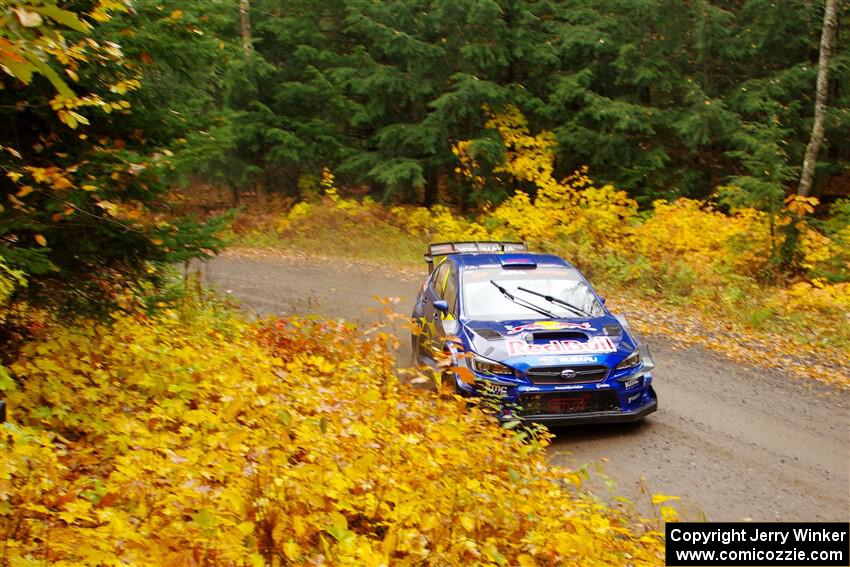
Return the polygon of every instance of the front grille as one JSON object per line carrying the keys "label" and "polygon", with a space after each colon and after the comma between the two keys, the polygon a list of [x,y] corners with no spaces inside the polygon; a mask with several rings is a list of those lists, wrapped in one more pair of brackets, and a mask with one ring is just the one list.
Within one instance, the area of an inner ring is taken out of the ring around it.
{"label": "front grille", "polygon": [[[603,365],[588,365],[573,366],[564,366],[536,367],[528,369],[526,373],[529,380],[534,384],[567,384],[599,382],[605,379],[609,369]],[[565,370],[572,370],[575,374],[571,376],[563,376]]]}
{"label": "front grille", "polygon": [[601,391],[550,392],[546,393],[526,394],[521,395],[519,401],[521,408],[520,414],[525,416],[542,415],[573,414],[606,411],[615,411],[620,409],[618,396],[616,392],[609,390]]}

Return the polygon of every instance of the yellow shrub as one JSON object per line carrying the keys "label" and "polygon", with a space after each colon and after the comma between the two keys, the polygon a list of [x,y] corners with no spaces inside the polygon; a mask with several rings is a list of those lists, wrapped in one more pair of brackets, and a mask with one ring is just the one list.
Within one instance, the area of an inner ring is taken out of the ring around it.
{"label": "yellow shrub", "polygon": [[24,387],[7,393],[14,421],[1,427],[0,535],[5,543],[3,561],[12,565],[40,562],[62,565],[130,565],[399,564],[647,565],[661,562],[660,535],[570,488],[580,483],[577,473],[547,466],[542,442],[528,442],[489,421],[461,400],[440,400],[434,394],[400,385],[384,346],[389,338],[378,331],[370,342],[359,339],[363,332],[335,322],[267,321],[255,329],[235,318],[211,325],[204,320],[132,315],[119,317],[110,329],[90,322],[71,329],[53,328],[43,342],[28,345],[13,368]]}
{"label": "yellow shrub", "polygon": [[799,282],[778,294],[773,303],[776,308],[786,311],[800,310],[805,311],[819,311],[826,314],[844,313],[846,324],[850,324],[850,283],[842,283],[830,285],[818,280],[811,282]]}
{"label": "yellow shrub", "polygon": [[496,230],[494,236],[498,238],[517,238],[523,240],[535,242],[545,238],[546,234],[554,232],[555,228],[551,211],[541,207],[536,207],[527,193],[518,191],[494,210],[489,216],[499,222],[500,226]]}
{"label": "yellow shrub", "polygon": [[430,209],[423,207],[408,207],[396,206],[389,209],[390,216],[396,224],[410,234],[423,237],[430,236],[433,219],[432,214]]}
{"label": "yellow shrub", "polygon": [[628,221],[637,214],[637,203],[623,191],[617,190],[611,185],[607,185],[597,188],[591,185],[579,192],[579,206],[582,210],[582,216],[584,223],[584,229],[593,232],[597,238],[602,239],[612,240],[627,232],[629,227]]}
{"label": "yellow shrub", "polygon": [[697,201],[681,198],[672,203],[661,200],[654,202],[653,213],[645,222],[634,228],[629,242],[633,248],[656,264],[665,263],[679,259],[684,260],[704,272],[721,265],[731,267],[743,274],[752,275],[764,268],[769,260],[770,243],[767,223],[760,213],[752,210],[743,210],[731,216],[704,206]]}
{"label": "yellow shrub", "polygon": [[846,259],[843,266],[844,271],[850,273],[850,255],[846,247],[850,240],[850,225],[846,228],[834,239],[804,224],[800,240],[800,245],[803,255],[802,266],[810,271],[815,272],[844,256]]}
{"label": "yellow shrub", "polygon": [[[492,113],[486,126],[499,132],[506,150],[505,163],[493,169],[497,173],[504,173],[517,180],[534,184],[536,188],[536,198],[522,191],[518,191],[480,220],[483,224],[495,226],[490,233],[493,238],[518,238],[532,242],[541,243],[563,240],[571,241],[580,248],[604,248],[626,232],[628,220],[636,214],[637,205],[625,192],[616,190],[610,184],[597,189],[587,175],[587,167],[560,181],[553,178],[555,137],[549,132],[531,134],[526,119],[516,107],[508,106],[498,113]],[[467,178],[472,177],[469,160],[463,159],[467,142],[459,142],[455,147],[455,153],[461,157],[459,171]]]}
{"label": "yellow shrub", "polygon": [[15,289],[26,285],[26,280],[25,275],[22,271],[13,269],[8,266],[2,256],[0,256],[0,310],[2,310],[10,296],[11,296]]}
{"label": "yellow shrub", "polygon": [[441,205],[436,205],[430,209],[422,207],[393,207],[390,211],[394,223],[410,234],[420,236],[425,240],[431,241],[472,240],[483,240],[489,238],[489,234],[484,227],[459,215],[455,215],[448,207]]}
{"label": "yellow shrub", "polygon": [[290,229],[293,225],[297,225],[299,222],[310,218],[315,210],[315,205],[307,202],[299,202],[293,206],[288,213],[279,220],[275,228],[278,233],[283,233]]}
{"label": "yellow shrub", "polygon": [[504,172],[519,180],[530,182],[545,187],[555,183],[553,176],[554,166],[554,149],[557,143],[553,134],[545,131],[535,135],[531,135],[526,119],[517,107],[509,105],[498,113],[492,113],[485,127],[498,131],[506,149],[506,157],[504,165],[496,167],[495,172]]}

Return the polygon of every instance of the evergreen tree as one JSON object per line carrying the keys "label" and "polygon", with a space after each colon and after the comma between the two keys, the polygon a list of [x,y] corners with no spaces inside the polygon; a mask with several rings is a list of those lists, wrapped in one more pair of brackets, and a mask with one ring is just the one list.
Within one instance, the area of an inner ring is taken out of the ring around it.
{"label": "evergreen tree", "polygon": [[[8,2],[2,5],[2,32],[8,41],[0,55],[5,77],[0,87],[0,112],[5,125],[0,136],[0,167],[5,172],[0,181],[0,255],[4,264],[25,274],[29,285],[19,288],[15,296],[73,311],[91,311],[110,305],[126,290],[145,280],[156,279],[165,265],[193,256],[204,256],[222,244],[214,235],[221,227],[221,219],[202,225],[191,220],[167,222],[160,215],[173,152],[167,148],[187,127],[180,118],[169,118],[169,103],[188,95],[180,104],[186,121],[202,111],[197,101],[199,88],[185,86],[176,77],[181,73],[195,73],[191,63],[163,55],[157,68],[158,48],[180,36],[187,46],[197,34],[179,9],[144,11],[149,5],[139,3],[139,11],[126,12],[109,21],[119,3],[96,3],[89,12],[74,12],[55,2],[43,2],[36,6]],[[164,84],[143,89],[143,79],[156,75]],[[119,41],[130,47],[126,52],[119,47]],[[199,84],[211,84],[205,77]]]}
{"label": "evergreen tree", "polygon": [[[199,120],[212,122],[192,139],[194,169],[235,189],[256,186],[297,195],[301,176],[316,176],[325,165],[334,169],[346,184],[363,183],[379,198],[430,203],[447,198],[468,206],[476,199],[498,202],[516,188],[493,183],[474,196],[451,174],[457,162],[450,149],[457,140],[472,140],[470,150],[485,172],[500,163],[505,153],[497,136],[485,129],[485,106],[494,110],[511,105],[521,108],[533,127],[556,131],[559,144],[558,174],[566,174],[587,163],[596,177],[617,183],[642,202],[682,195],[704,198],[733,181],[749,189],[766,183],[779,201],[799,171],[811,127],[822,2],[791,0],[778,4],[769,0],[618,0],[602,3],[591,0],[392,0],[255,0],[250,6],[252,52],[230,59],[217,87],[221,92]],[[848,101],[849,47],[839,40],[831,62],[834,110],[825,122],[826,144],[815,192],[846,168],[850,138]],[[238,38],[240,23],[237,5],[230,5],[232,33]],[[766,191],[753,189],[753,202],[764,202]],[[849,15],[846,3],[839,6],[838,22]]]}
{"label": "evergreen tree", "polygon": [[[800,166],[811,108],[800,103],[813,95],[819,24],[816,14],[823,10],[817,3],[794,0],[778,4],[768,0],[675,2],[624,0],[602,3],[585,0],[572,0],[565,11],[566,18],[561,26],[563,67],[550,100],[552,120],[556,123],[564,166],[572,167],[587,162],[597,174],[621,184],[638,197],[706,196],[731,177],[747,176],[785,189],[793,175],[758,174]],[[752,169],[753,151],[771,162],[767,169]],[[834,139],[839,146],[848,141],[846,129]],[[838,66],[842,84],[847,82],[847,66]],[[845,62],[849,51],[845,45],[837,59]],[[846,108],[835,121],[846,122]]]}

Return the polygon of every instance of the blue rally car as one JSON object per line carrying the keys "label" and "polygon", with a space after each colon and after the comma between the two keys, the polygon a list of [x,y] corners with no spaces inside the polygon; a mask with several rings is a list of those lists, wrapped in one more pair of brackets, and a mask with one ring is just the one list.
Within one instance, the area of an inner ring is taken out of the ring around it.
{"label": "blue rally car", "polygon": [[525,244],[510,242],[453,242],[431,244],[426,258],[430,272],[417,297],[412,315],[420,328],[413,336],[413,354],[416,365],[432,367],[463,396],[491,396],[499,399],[500,420],[518,419],[553,425],[594,422],[623,422],[641,419],[657,409],[657,398],[651,384],[653,363],[648,348],[631,335],[625,319],[610,314],[601,298],[573,265],[554,255],[529,253]]}

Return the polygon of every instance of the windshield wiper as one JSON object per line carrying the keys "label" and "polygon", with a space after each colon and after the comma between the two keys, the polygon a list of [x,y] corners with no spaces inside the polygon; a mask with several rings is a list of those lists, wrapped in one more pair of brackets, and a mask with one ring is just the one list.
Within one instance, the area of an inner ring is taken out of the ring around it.
{"label": "windshield wiper", "polygon": [[518,286],[517,289],[540,297],[552,303],[555,303],[563,306],[571,310],[575,313],[581,316],[592,317],[591,314],[563,300],[522,287]]}
{"label": "windshield wiper", "polygon": [[489,281],[507,298],[513,302],[528,309],[533,310],[550,318],[557,318],[556,315],[541,307],[539,307],[525,300],[517,298],[506,289],[493,280]]}

